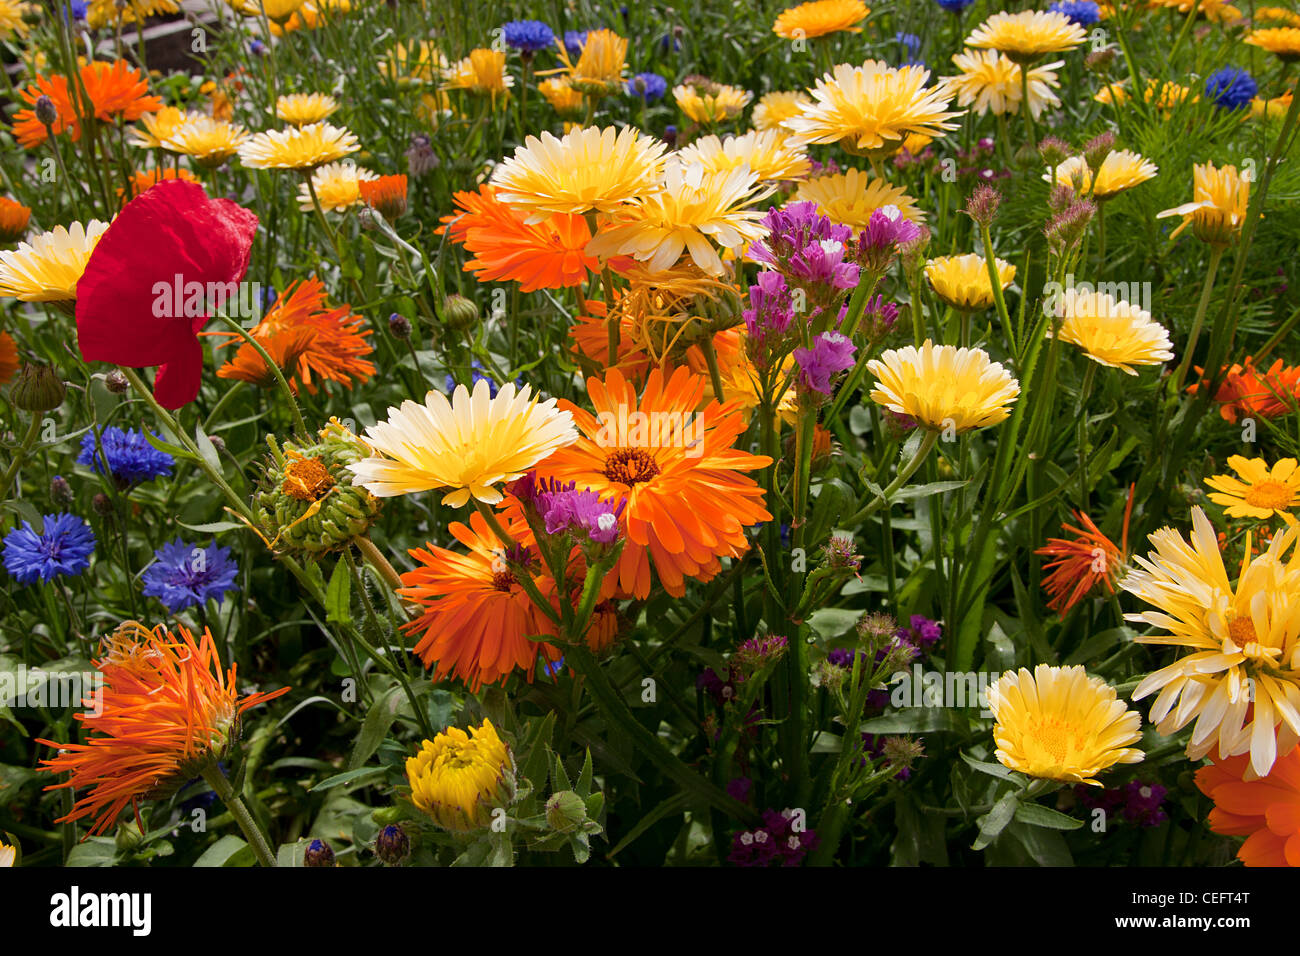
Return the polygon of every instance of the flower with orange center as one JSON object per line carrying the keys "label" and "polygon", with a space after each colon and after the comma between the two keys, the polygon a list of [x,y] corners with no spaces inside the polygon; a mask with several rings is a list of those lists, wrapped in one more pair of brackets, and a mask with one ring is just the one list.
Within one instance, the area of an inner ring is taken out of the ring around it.
{"label": "flower with orange center", "polygon": [[0,331],[0,385],[5,384],[12,379],[19,366],[19,357],[16,342],[8,332]]}
{"label": "flower with orange center", "polygon": [[129,804],[138,811],[139,800],[171,793],[220,759],[238,735],[240,717],[248,710],[283,695],[290,688],[240,697],[236,687],[236,665],[223,673],[214,640],[206,628],[197,643],[190,632],[179,625],[175,636],[163,624],[151,630],[136,622],[125,622],[107,641],[103,657],[93,662],[104,684],[84,700],[94,711],[75,714],[87,732],[84,743],[64,743],[41,739],[36,742],[59,750],[58,756],[42,761],[42,772],[67,773],[69,779],[46,789],[89,790],[58,823],[94,817],[90,835],[106,832]]}
{"label": "flower with orange center", "polygon": [[31,209],[16,201],[5,197],[0,197],[0,243],[14,242],[22,238],[25,234],[31,213]]}
{"label": "flower with orange center", "polygon": [[786,39],[803,39],[823,36],[838,32],[861,33],[861,27],[857,25],[870,14],[870,9],[860,0],[812,0],[781,12],[774,23],[773,32]]}
{"label": "flower with orange center", "polygon": [[[402,575],[398,594],[423,608],[421,615],[404,626],[404,631],[421,635],[413,650],[433,672],[434,682],[450,677],[464,681],[475,693],[485,683],[504,681],[516,669],[524,672],[528,680],[532,680],[539,652],[548,661],[558,660],[561,652],[550,644],[530,640],[530,636],[556,634],[552,622],[531,600],[504,560],[504,546],[479,512],[471,513],[469,526],[453,521],[447,531],[469,550],[467,554],[430,545],[409,551],[418,566]],[[504,527],[507,534],[526,547],[529,540],[527,524],[521,519]],[[540,572],[532,576],[537,589],[548,600],[555,598],[555,581]]]}
{"label": "flower with orange center", "polygon": [[[1286,366],[1280,358],[1265,372],[1261,373],[1254,365],[1251,357],[1247,355],[1242,364],[1233,364],[1228,370],[1213,399],[1220,404],[1220,416],[1234,424],[1242,417],[1260,416],[1271,419],[1291,411],[1300,399],[1300,366]],[[1199,382],[1188,387],[1188,393],[1196,394],[1202,386]],[[1203,370],[1197,366],[1196,372],[1203,375]]]}
{"label": "flower with orange center", "polygon": [[1130,486],[1124,517],[1121,545],[1117,547],[1097,526],[1087,514],[1075,509],[1074,515],[1085,527],[1079,528],[1063,522],[1062,531],[1075,535],[1073,539],[1049,538],[1045,546],[1036,550],[1035,554],[1054,559],[1044,564],[1043,571],[1047,573],[1042,585],[1049,596],[1048,608],[1058,612],[1063,619],[1075,604],[1096,590],[1099,581],[1111,595],[1116,594],[1115,585],[1128,552],[1127,539],[1135,486]]}
{"label": "flower with orange center", "polygon": [[451,240],[464,246],[473,256],[462,268],[474,274],[479,281],[517,281],[522,292],[578,286],[600,269],[599,260],[585,253],[591,234],[585,218],[580,215],[555,213],[535,224],[527,224],[527,215],[498,200],[494,186],[482,185],[477,192],[455,192],[452,197],[459,212],[441,218]]}
{"label": "flower with orange center", "polygon": [[371,180],[360,180],[358,184],[360,196],[367,205],[376,210],[386,219],[391,221],[399,217],[406,211],[408,178],[405,174],[381,176]]}
{"label": "flower with orange center", "polygon": [[773,461],[732,447],[745,428],[743,415],[734,404],[712,402],[699,411],[704,395],[705,379],[680,366],[668,379],[660,369],[652,370],[641,398],[618,370],[609,370],[605,379],[587,378],[587,388],[596,416],[565,402],[583,436],[575,443],[554,452],[536,467],[538,477],[571,481],[597,492],[606,501],[627,500],[621,520],[627,540],[617,565],[605,580],[605,595],[624,594],[645,599],[650,593],[652,567],[669,595],[683,596],[687,577],[708,581],[720,571],[719,557],[739,557],[749,547],[744,528],[772,518],[763,505],[763,490],[746,472],[769,466]]}
{"label": "flower with orange center", "polygon": [[1195,785],[1216,804],[1207,817],[1211,830],[1222,835],[1247,837],[1235,855],[1246,867],[1300,867],[1300,747],[1279,758],[1266,776],[1256,777],[1251,771],[1245,754],[1220,760],[1198,769],[1195,774]]}
{"label": "flower with orange center", "polygon": [[170,168],[162,169],[137,170],[131,174],[129,196],[121,186],[117,190],[118,197],[125,203],[161,181],[178,179],[191,182],[200,182],[189,170]]}
{"label": "flower with orange center", "polygon": [[1277,516],[1287,519],[1291,518],[1290,511],[1300,504],[1300,471],[1295,458],[1285,458],[1278,461],[1270,468],[1263,458],[1248,459],[1238,454],[1227,458],[1227,464],[1237,475],[1218,475],[1205,479],[1205,484],[1215,491],[1207,496],[1212,502],[1225,506],[1227,517],[1267,519]]}

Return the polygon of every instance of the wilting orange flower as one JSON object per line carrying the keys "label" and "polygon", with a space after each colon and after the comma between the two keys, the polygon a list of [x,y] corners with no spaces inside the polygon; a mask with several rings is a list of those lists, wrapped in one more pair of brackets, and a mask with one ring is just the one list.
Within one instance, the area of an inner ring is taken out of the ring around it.
{"label": "wilting orange flower", "polygon": [[583,251],[592,237],[586,220],[579,214],[552,214],[537,224],[527,225],[525,215],[497,199],[494,186],[481,185],[478,192],[455,192],[452,197],[459,211],[441,219],[452,241],[462,244],[474,257],[465,264],[464,271],[473,272],[479,281],[518,281],[522,292],[578,286],[600,268],[598,260]]}
{"label": "wilting orange flower", "polygon": [[[430,545],[409,552],[419,565],[401,576],[400,595],[424,607],[422,615],[404,626],[404,631],[422,634],[413,651],[434,671],[434,682],[450,677],[462,680],[476,693],[482,684],[503,681],[516,669],[523,671],[531,682],[539,653],[549,661],[558,660],[562,653],[551,644],[529,640],[529,635],[555,635],[554,625],[534,604],[503,561],[503,545],[478,512],[470,514],[470,527],[456,521],[448,526],[449,533],[469,549],[468,555]],[[519,543],[530,541],[526,523],[502,521],[507,533]],[[555,581],[540,572],[533,576],[539,592],[549,600],[555,597]]]}
{"label": "wilting orange flower", "polygon": [[[89,99],[89,111],[101,121],[110,122],[119,117],[130,122],[138,120],[145,114],[162,110],[162,99],[148,94],[148,82],[141,70],[130,66],[125,60],[116,60],[112,64],[102,61],[91,62],[80,68],[80,78]],[[79,140],[81,133],[81,112],[67,78],[56,74],[47,78],[40,75],[19,94],[32,108],[42,95],[49,96],[57,111],[57,118],[50,128],[55,136],[70,128],[72,141]],[[13,131],[20,145],[30,149],[44,142],[47,137],[46,127],[36,118],[34,109],[24,109],[15,113]]]}
{"label": "wilting orange flower", "polygon": [[0,243],[12,242],[21,238],[25,234],[31,213],[31,209],[16,201],[5,197],[0,197]]}
{"label": "wilting orange flower", "polygon": [[[1225,378],[1213,398],[1220,404],[1220,414],[1227,421],[1235,423],[1242,417],[1259,416],[1271,419],[1290,411],[1293,401],[1300,399],[1300,366],[1286,366],[1280,358],[1263,374],[1254,366],[1252,357],[1247,356],[1241,364],[1234,364],[1227,370]],[[1201,386],[1197,383],[1188,387],[1188,393],[1196,394]],[[1203,369],[1196,367],[1197,375],[1203,375]]]}
{"label": "wilting orange flower", "polygon": [[[316,330],[308,326],[282,326],[272,328],[265,334],[256,337],[271,359],[296,391],[296,383],[292,379],[299,361],[311,347]],[[234,357],[219,368],[217,374],[219,378],[238,380],[264,388],[276,387],[277,379],[273,370],[254,346],[245,341],[241,344]]]}
{"label": "wilting orange flower", "polygon": [[1134,486],[1131,484],[1124,516],[1121,545],[1117,547],[1100,530],[1087,514],[1074,509],[1075,516],[1085,527],[1079,528],[1063,522],[1062,530],[1075,535],[1073,539],[1049,538],[1046,546],[1036,550],[1035,554],[1055,559],[1044,565],[1043,570],[1050,572],[1043,581],[1043,587],[1051,597],[1047,606],[1064,618],[1075,604],[1094,591],[1099,580],[1111,594],[1115,594],[1115,584],[1128,554],[1128,531],[1133,503]]}
{"label": "wilting orange flower", "polygon": [[6,384],[13,377],[19,366],[19,360],[16,342],[8,332],[0,331],[0,385]]}
{"label": "wilting orange flower", "polygon": [[406,211],[408,180],[406,174],[381,176],[371,180],[358,180],[359,194],[365,203],[376,210],[388,220],[393,220],[399,217]]}
{"label": "wilting orange flower", "polygon": [[129,803],[138,811],[139,800],[163,795],[199,775],[205,765],[220,758],[238,734],[239,718],[251,708],[281,696],[290,688],[238,697],[235,664],[223,675],[214,639],[206,628],[198,644],[187,629],[177,626],[177,637],[161,625],[151,630],[136,622],[126,622],[107,640],[103,658],[92,662],[102,676],[103,686],[83,699],[92,712],[75,714],[87,732],[84,744],[36,741],[60,751],[56,757],[42,761],[44,772],[70,774],[67,781],[45,789],[89,790],[58,823],[94,816],[90,835],[106,832]]}
{"label": "wilting orange flower", "polygon": [[191,182],[199,182],[198,178],[187,169],[166,168],[162,169],[155,168],[147,170],[137,170],[131,174],[130,185],[131,191],[129,196],[126,195],[124,189],[120,187],[116,190],[118,197],[125,203],[161,181],[178,179]]}
{"label": "wilting orange flower", "polygon": [[1246,753],[1220,760],[1196,770],[1195,781],[1199,789],[1216,804],[1208,819],[1211,829],[1218,834],[1248,837],[1236,854],[1246,867],[1300,867],[1300,747],[1285,755],[1278,758],[1266,777],[1245,780],[1250,771],[1250,754]]}
{"label": "wilting orange flower", "polygon": [[598,493],[603,500],[628,502],[620,520],[627,539],[619,561],[605,582],[605,597],[621,594],[644,598],[650,594],[652,565],[669,595],[683,596],[685,577],[709,580],[720,571],[719,557],[738,557],[749,547],[744,528],[772,518],[763,505],[763,489],[745,473],[771,464],[771,458],[753,455],[731,447],[745,428],[744,417],[734,403],[711,402],[700,411],[706,380],[680,366],[668,379],[660,369],[652,370],[641,398],[617,369],[610,369],[605,379],[587,378],[587,388],[596,416],[564,401],[560,407],[570,411],[583,436],[574,444],[558,450],[537,466],[537,476],[575,482]]}
{"label": "wilting orange flower", "polygon": [[[365,319],[352,313],[348,303],[332,309],[327,305],[323,282],[314,277],[287,288],[259,323],[250,332],[277,361],[277,353],[271,351],[268,341],[275,343],[282,357],[288,358],[294,339],[284,334],[289,330],[308,329],[313,333],[306,348],[298,356],[290,383],[296,392],[299,383],[311,394],[315,395],[319,380],[334,381],[350,389],[355,382],[364,382],[374,374],[375,366],[363,357],[374,351],[366,340],[373,330],[360,328]],[[252,376],[271,373],[255,350],[245,342],[248,351],[217,371],[218,376],[253,381]],[[222,347],[241,340],[234,332],[207,333],[223,338]]]}

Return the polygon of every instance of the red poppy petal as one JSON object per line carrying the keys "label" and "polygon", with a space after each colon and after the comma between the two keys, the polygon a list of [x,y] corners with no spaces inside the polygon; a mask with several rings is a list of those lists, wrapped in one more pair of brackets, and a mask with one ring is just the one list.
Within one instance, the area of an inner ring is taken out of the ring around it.
{"label": "red poppy petal", "polygon": [[192,401],[197,397],[202,380],[203,352],[196,339],[191,337],[171,359],[159,367],[155,378],[154,389],[156,399],[165,409],[177,409]]}

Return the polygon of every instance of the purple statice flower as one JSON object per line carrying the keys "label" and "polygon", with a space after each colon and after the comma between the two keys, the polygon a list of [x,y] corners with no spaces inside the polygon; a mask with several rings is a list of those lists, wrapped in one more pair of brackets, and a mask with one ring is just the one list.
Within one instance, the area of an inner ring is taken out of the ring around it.
{"label": "purple statice flower", "polygon": [[586,41],[589,31],[579,31],[569,30],[564,32],[564,43],[568,55],[572,58],[580,56],[583,47]]}
{"label": "purple statice flower", "polygon": [[81,450],[76,462],[90,467],[97,473],[108,472],[123,488],[163,476],[171,475],[174,462],[172,456],[155,448],[147,439],[143,431],[125,430],[111,425],[101,432],[98,443],[93,429],[84,435],[81,442]]}
{"label": "purple statice flower", "polygon": [[1167,815],[1161,807],[1168,792],[1166,788],[1158,783],[1138,781],[1133,781],[1124,785],[1122,789],[1125,800],[1123,815],[1128,822],[1147,827],[1159,825],[1167,820]]}
{"label": "purple statice flower", "polygon": [[832,158],[823,163],[815,159],[810,160],[810,170],[808,174],[808,179],[814,179],[824,175],[833,175],[838,174],[841,170],[838,163]]}
{"label": "purple statice flower", "polygon": [[827,217],[819,214],[815,202],[803,201],[788,204],[782,207],[769,210],[762,222],[768,233],[764,239],[751,245],[748,250],[749,257],[783,272],[787,272],[789,261],[812,243],[827,239],[842,244],[851,239],[852,231],[849,227],[835,224]]}
{"label": "purple statice flower", "polygon": [[834,376],[855,366],[856,347],[848,337],[836,332],[826,332],[816,338],[812,349],[796,348],[793,353],[799,368],[798,382],[802,388],[829,397],[831,393],[831,381]]}
{"label": "purple statice flower", "polygon": [[1100,20],[1101,13],[1099,5],[1091,0],[1059,0],[1049,6],[1049,12],[1061,13],[1078,26],[1086,28],[1096,23]]}
{"label": "purple statice flower", "polygon": [[42,531],[38,534],[27,520],[22,521],[21,526],[10,531],[3,539],[3,563],[7,571],[20,583],[26,585],[41,581],[47,582],[60,575],[75,576],[87,569],[96,541],[94,533],[82,519],[71,513],[42,515]]}
{"label": "purple statice flower", "polygon": [[835,666],[851,670],[854,660],[860,653],[851,649],[843,648],[836,648],[828,652],[827,657],[828,662]]}
{"label": "purple statice flower", "polygon": [[756,283],[750,287],[750,308],[742,311],[747,333],[751,338],[760,339],[769,336],[783,336],[788,332],[793,321],[792,297],[785,279],[779,272],[765,271],[758,274]]}
{"label": "purple statice flower", "polygon": [[846,290],[855,288],[859,280],[859,267],[851,261],[845,261],[847,251],[845,241],[832,238],[813,240],[788,260],[786,271],[790,279],[810,293],[819,290]]}
{"label": "purple statice flower", "polygon": [[1206,96],[1221,108],[1231,110],[1243,109],[1248,106],[1258,91],[1258,85],[1247,71],[1233,67],[1225,67],[1208,75],[1205,85]]}
{"label": "purple statice flower", "polygon": [[802,827],[796,830],[796,820],[802,820],[801,816],[789,809],[779,812],[768,809],[762,815],[762,827],[736,833],[733,838],[732,849],[728,859],[734,865],[747,867],[786,866],[797,866],[801,864],[808,852],[820,845],[816,832]]}
{"label": "purple statice flower", "polygon": [[896,304],[884,300],[883,296],[877,295],[867,301],[859,325],[859,330],[863,332],[869,340],[874,342],[883,339],[892,329],[896,323],[900,313]]}
{"label": "purple statice flower", "polygon": [[741,776],[728,781],[725,789],[727,793],[735,799],[743,803],[748,803],[752,794],[753,786],[753,781],[747,777]]}
{"label": "purple statice flower", "polygon": [[590,489],[576,490],[576,482],[561,483],[555,479],[544,480],[537,486],[532,502],[545,525],[546,533],[554,535],[567,532],[584,533],[589,540],[598,544],[613,544],[619,538],[619,519],[626,505],[626,500],[620,500],[616,506],[607,501],[602,501],[598,493]]}
{"label": "purple statice flower", "polygon": [[220,604],[226,592],[234,590],[238,567],[229,548],[212,544],[204,548],[185,543],[178,536],[173,542],[165,543],[154,554],[155,561],[142,574],[144,595],[157,597],[170,613],[174,614],[191,606],[204,604],[210,597]]}
{"label": "purple statice flower", "polygon": [[503,37],[507,46],[527,54],[532,54],[551,46],[554,41],[554,35],[548,24],[535,20],[521,20],[506,23],[503,27]]}
{"label": "purple statice flower", "polygon": [[942,626],[939,621],[930,619],[922,615],[911,615],[909,625],[898,630],[895,636],[908,642],[923,652],[929,653],[942,637]]}
{"label": "purple statice flower", "polygon": [[626,92],[630,95],[638,98],[647,103],[657,101],[663,98],[667,90],[667,80],[661,75],[650,72],[637,73],[626,82]]}
{"label": "purple statice flower", "polygon": [[1104,811],[1107,821],[1124,807],[1126,803],[1125,794],[1121,788],[1104,788],[1099,790],[1094,786],[1079,784],[1074,787],[1073,792],[1080,805],[1087,811],[1099,809]]}
{"label": "purple statice flower", "polygon": [[851,259],[872,273],[883,274],[897,255],[900,244],[915,241],[921,237],[920,227],[902,215],[897,206],[887,205],[873,211],[866,226],[851,244]]}

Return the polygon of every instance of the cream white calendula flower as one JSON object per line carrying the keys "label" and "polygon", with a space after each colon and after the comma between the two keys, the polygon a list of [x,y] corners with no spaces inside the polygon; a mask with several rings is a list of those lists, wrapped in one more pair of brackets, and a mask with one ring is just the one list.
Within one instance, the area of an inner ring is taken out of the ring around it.
{"label": "cream white calendula flower", "polygon": [[73,223],[70,227],[57,226],[52,230],[32,237],[13,250],[0,251],[0,296],[10,296],[23,301],[42,302],[72,301],[76,299],[76,288],[92,252],[110,224],[93,219],[89,224]]}
{"label": "cream white calendula flower", "polygon": [[1152,319],[1150,313],[1125,301],[1116,299],[1108,293],[1070,288],[1064,291],[1056,305],[1056,313],[1061,320],[1059,333],[1061,340],[1079,346],[1088,357],[1099,364],[1120,369],[1131,375],[1137,375],[1134,365],[1158,365],[1173,358],[1172,345],[1167,330]]}
{"label": "cream white calendula flower", "polygon": [[873,401],[899,414],[911,417],[924,427],[958,433],[1000,423],[1010,415],[1009,407],[1019,396],[1019,384],[1000,363],[992,362],[987,353],[979,349],[936,346],[928,338],[920,348],[909,345],[897,350],[886,350],[879,358],[868,362],[866,368],[878,381],[870,396]]}

